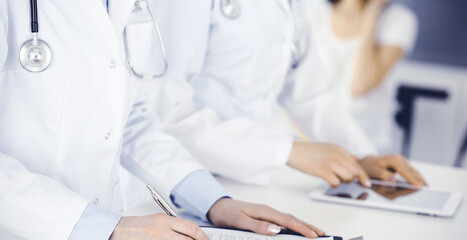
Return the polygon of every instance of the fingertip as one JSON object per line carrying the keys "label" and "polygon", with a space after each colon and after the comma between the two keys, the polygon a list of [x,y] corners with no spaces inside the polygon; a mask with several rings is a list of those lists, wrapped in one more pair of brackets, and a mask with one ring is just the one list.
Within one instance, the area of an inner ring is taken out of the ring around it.
{"label": "fingertip", "polygon": [[410,175],[406,175],[404,176],[403,174],[403,176],[409,184],[419,187],[423,186],[423,182],[418,178],[415,176]]}
{"label": "fingertip", "polygon": [[308,228],[305,230],[303,230],[299,232],[299,233],[308,238],[317,238],[319,235],[316,230],[316,228]]}
{"label": "fingertip", "polygon": [[369,176],[363,171],[361,171],[361,172],[358,178],[359,178],[359,180],[360,184],[364,186],[369,188],[370,186],[371,188],[371,182]]}
{"label": "fingertip", "polygon": [[369,188],[372,186],[370,179],[366,178],[359,178],[359,183],[363,186]]}
{"label": "fingertip", "polygon": [[281,229],[278,225],[272,224],[270,224],[267,229],[267,232],[271,235],[277,235],[281,230]]}
{"label": "fingertip", "polygon": [[244,227],[239,227],[237,226],[239,229],[248,230],[259,234],[271,236],[277,235],[281,231],[281,227],[275,224],[273,224],[269,222],[257,220],[253,220],[248,225],[248,223],[243,226]]}
{"label": "fingertip", "polygon": [[419,178],[415,177],[410,181],[409,182],[409,183],[418,187],[423,187],[425,184],[423,180]]}
{"label": "fingertip", "polygon": [[312,238],[317,238],[318,236],[318,235],[315,231],[311,230],[312,236]]}
{"label": "fingertip", "polygon": [[427,184],[424,178],[419,174],[418,176],[418,180],[422,187],[423,186],[427,186]]}
{"label": "fingertip", "polygon": [[418,180],[416,184],[416,186],[421,187],[427,186],[426,183],[422,180]]}
{"label": "fingertip", "polygon": [[327,179],[324,179],[329,183],[327,184],[331,184],[329,185],[334,188],[339,186],[341,182],[339,179],[339,178],[334,175],[332,176]]}
{"label": "fingertip", "polygon": [[320,236],[323,236],[325,233],[325,231],[319,228],[316,228],[315,232]]}

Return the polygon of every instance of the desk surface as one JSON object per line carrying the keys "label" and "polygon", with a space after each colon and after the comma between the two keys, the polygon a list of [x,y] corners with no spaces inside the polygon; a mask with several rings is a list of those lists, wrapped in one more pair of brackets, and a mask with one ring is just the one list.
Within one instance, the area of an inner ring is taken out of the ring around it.
{"label": "desk surface", "polygon": [[323,181],[306,175],[289,168],[280,169],[275,173],[273,183],[268,187],[259,187],[244,185],[226,179],[218,178],[224,187],[237,199],[267,204],[272,206],[282,211],[291,213],[323,229],[331,234],[341,235],[346,239],[362,235],[368,240],[421,239],[467,239],[467,191],[467,171],[430,164],[414,163],[415,167],[421,172],[431,187],[441,189],[456,190],[464,192],[464,197],[455,216],[451,218],[443,218],[424,216],[414,214],[328,203],[310,200],[308,196],[313,189],[324,183]]}
{"label": "desk surface", "polygon": [[[281,211],[290,213],[323,229],[330,234],[342,235],[345,239],[362,235],[367,240],[443,239],[467,239],[467,189],[467,171],[424,163],[413,163],[421,171],[430,186],[441,189],[456,190],[464,192],[464,198],[454,218],[441,218],[398,212],[321,202],[311,200],[308,196],[312,190],[325,183],[319,179],[311,177],[289,168],[281,168],[275,174],[271,185],[267,187],[261,187],[241,184],[224,178],[217,178],[235,199],[267,204]],[[139,214],[155,213],[155,205],[152,201],[126,213]]]}
{"label": "desk surface", "polygon": [[[342,235],[345,239],[362,235],[367,240],[397,240],[413,239],[448,240],[467,239],[467,171],[453,168],[423,163],[414,163],[417,169],[421,171],[430,186],[441,189],[456,190],[464,192],[464,198],[454,218],[441,218],[405,213],[343,205],[314,201],[307,197],[312,190],[325,183],[321,180],[301,173],[289,168],[281,168],[274,175],[274,179],[269,187],[261,187],[241,184],[224,178],[217,178],[232,195],[236,199],[258,203],[267,204],[281,211],[290,213],[323,229],[330,234]],[[144,215],[163,211],[153,202],[148,202],[135,208],[126,210],[123,215]],[[4,231],[0,227],[0,239],[19,239]]]}

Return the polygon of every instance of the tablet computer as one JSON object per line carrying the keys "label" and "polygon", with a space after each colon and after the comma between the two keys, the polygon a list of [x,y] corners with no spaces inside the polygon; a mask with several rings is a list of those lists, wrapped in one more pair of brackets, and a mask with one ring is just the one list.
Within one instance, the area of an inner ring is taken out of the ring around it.
{"label": "tablet computer", "polygon": [[352,183],[344,183],[335,188],[324,187],[313,191],[310,195],[311,199],[329,202],[355,205],[360,206],[378,208],[408,212],[426,215],[449,217],[453,216],[462,199],[462,193],[455,191],[438,190],[427,187],[418,187],[402,182],[387,182],[376,180],[372,180],[372,188],[366,188],[356,182]]}

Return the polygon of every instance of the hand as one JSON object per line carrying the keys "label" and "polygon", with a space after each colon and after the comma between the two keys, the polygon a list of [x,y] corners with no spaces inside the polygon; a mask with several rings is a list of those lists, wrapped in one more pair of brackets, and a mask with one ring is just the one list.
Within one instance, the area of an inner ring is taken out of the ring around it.
{"label": "hand", "polygon": [[364,10],[364,14],[365,20],[378,20],[381,14],[385,8],[387,6],[388,2],[387,0],[369,0],[366,5]]}
{"label": "hand", "polygon": [[234,228],[253,231],[260,234],[269,235],[275,235],[280,232],[280,226],[282,226],[299,233],[306,237],[315,238],[324,235],[324,231],[321,230],[292,216],[292,215],[279,212],[268,206],[248,203],[227,198],[224,198],[219,200],[213,205],[208,213],[208,217],[216,226]]}
{"label": "hand", "polygon": [[387,156],[375,157],[373,156],[365,158],[360,161],[360,164],[365,171],[370,177],[374,178],[378,178],[385,181],[396,182],[397,180],[394,175],[394,171],[398,173],[406,179],[409,183],[417,186],[421,186],[425,185],[425,181],[418,171],[413,168],[402,155],[387,155]]}
{"label": "hand", "polygon": [[198,240],[210,240],[201,229],[195,223],[185,220],[168,216],[164,214],[156,214],[140,217],[123,217],[116,227],[109,240],[157,240],[161,239],[168,240],[176,239],[183,240],[189,240],[193,239]]}
{"label": "hand", "polygon": [[336,145],[319,143],[299,142],[294,142],[291,154],[287,163],[290,166],[298,170],[321,178],[328,182],[332,187],[336,187],[342,182],[352,182],[356,177],[362,185],[368,187],[371,185],[368,176],[358,163],[358,159],[347,152],[342,148]]}
{"label": "hand", "polygon": [[387,0],[369,0],[367,3],[363,12],[362,21],[361,33],[363,36],[373,34],[375,31],[378,25],[379,21],[379,19],[382,13],[387,5]]}

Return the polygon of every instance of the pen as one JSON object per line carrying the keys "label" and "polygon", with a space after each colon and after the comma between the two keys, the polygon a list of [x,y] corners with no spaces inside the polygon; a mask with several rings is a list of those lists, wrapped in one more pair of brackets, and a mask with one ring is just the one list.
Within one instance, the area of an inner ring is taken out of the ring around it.
{"label": "pen", "polygon": [[150,191],[153,198],[156,202],[166,213],[168,215],[173,217],[180,218],[180,217],[170,206],[161,196],[157,191],[150,186],[150,184],[148,184],[146,185],[149,190]]}

